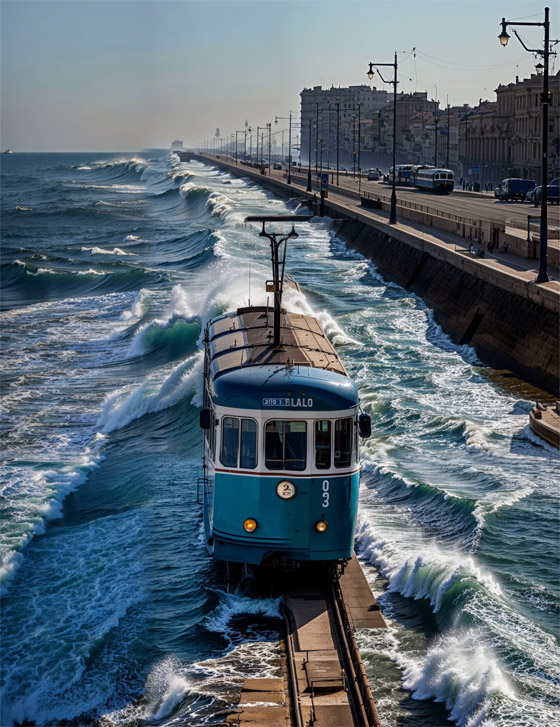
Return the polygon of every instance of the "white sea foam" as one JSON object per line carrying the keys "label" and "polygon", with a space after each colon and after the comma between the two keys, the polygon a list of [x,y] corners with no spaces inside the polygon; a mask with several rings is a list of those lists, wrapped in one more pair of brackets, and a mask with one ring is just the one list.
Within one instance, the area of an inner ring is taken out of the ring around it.
{"label": "white sea foam", "polygon": [[119,255],[121,256],[134,255],[135,253],[128,252],[117,247],[111,250],[97,247],[86,247],[84,246],[80,249],[83,251],[88,251],[93,254],[108,255]]}
{"label": "white sea foam", "polygon": [[150,297],[150,291],[146,289],[141,289],[136,295],[136,296],[131,309],[123,311],[120,318],[123,320],[129,321],[134,318],[141,318],[144,313]]}
{"label": "white sea foam", "polygon": [[233,618],[242,614],[248,614],[259,615],[270,618],[281,618],[280,609],[281,598],[262,599],[254,598],[234,592],[230,593],[219,591],[217,592],[221,597],[221,601],[217,608],[206,619],[206,626],[209,630],[225,634],[230,630],[230,624]]}
{"label": "white sea foam", "polygon": [[421,662],[410,661],[403,669],[403,686],[411,691],[414,698],[419,700],[432,699],[444,703],[450,714],[450,718],[460,727],[489,727],[490,723],[487,719],[492,699],[498,698],[516,699],[515,694],[492,652],[480,643],[481,635],[475,630],[465,630],[443,637],[431,648]]}

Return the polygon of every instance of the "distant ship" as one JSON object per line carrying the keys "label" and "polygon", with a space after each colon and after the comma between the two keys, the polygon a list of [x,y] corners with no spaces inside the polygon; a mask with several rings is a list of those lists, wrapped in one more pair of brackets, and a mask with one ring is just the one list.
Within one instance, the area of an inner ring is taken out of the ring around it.
{"label": "distant ship", "polygon": [[14,152],[12,150],[8,149],[4,151],[4,154],[13,154]]}

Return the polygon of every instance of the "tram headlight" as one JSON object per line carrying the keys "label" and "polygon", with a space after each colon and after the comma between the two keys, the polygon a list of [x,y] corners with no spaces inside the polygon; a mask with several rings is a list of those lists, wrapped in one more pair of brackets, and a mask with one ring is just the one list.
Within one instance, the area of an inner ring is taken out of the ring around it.
{"label": "tram headlight", "polygon": [[254,532],[257,528],[257,523],[255,519],[249,518],[243,523],[243,526],[246,532]]}
{"label": "tram headlight", "polygon": [[278,483],[276,487],[276,492],[279,497],[284,500],[291,500],[297,494],[297,490],[295,485],[291,481],[285,480]]}
{"label": "tram headlight", "polygon": [[315,523],[315,530],[319,533],[325,533],[328,529],[328,525],[327,521],[323,520],[320,520]]}

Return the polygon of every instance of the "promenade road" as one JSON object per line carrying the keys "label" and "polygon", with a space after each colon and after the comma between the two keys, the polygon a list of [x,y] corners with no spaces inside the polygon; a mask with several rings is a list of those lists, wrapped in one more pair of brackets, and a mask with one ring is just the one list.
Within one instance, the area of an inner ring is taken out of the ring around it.
{"label": "promenade road", "polygon": [[[502,202],[495,198],[493,193],[454,191],[453,195],[436,195],[427,193],[421,190],[404,186],[397,186],[397,199],[450,214],[475,219],[504,223],[508,222],[526,229],[528,216],[540,217],[540,209],[527,202]],[[383,182],[369,182],[362,177],[360,186],[358,177],[352,178],[351,174],[339,173],[339,186],[357,193],[360,188],[362,192],[373,193],[384,201],[389,202],[391,194],[391,185]],[[560,205],[548,204],[548,220],[549,228],[560,228]],[[329,185],[332,189],[331,178],[336,182],[336,172],[330,170]],[[312,180],[315,181],[315,170],[312,166]],[[307,169],[302,167],[302,173],[307,175]]]}

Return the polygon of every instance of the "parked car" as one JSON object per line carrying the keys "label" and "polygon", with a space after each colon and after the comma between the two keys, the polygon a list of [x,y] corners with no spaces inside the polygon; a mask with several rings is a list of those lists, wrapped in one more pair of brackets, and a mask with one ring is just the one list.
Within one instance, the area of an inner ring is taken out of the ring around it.
{"label": "parked car", "polygon": [[380,178],[380,174],[378,170],[376,169],[369,169],[367,172],[367,180],[370,181],[378,181]]}
{"label": "parked car", "polygon": [[508,201],[517,199],[524,201],[528,191],[535,188],[536,184],[534,180],[515,178],[509,178],[502,181],[500,185],[501,189],[500,190],[499,199],[502,201]]}
{"label": "parked car", "polygon": [[[552,204],[553,203],[560,204],[560,178],[554,178],[547,186],[547,201]],[[532,201],[535,206],[540,206],[542,199],[542,184],[541,186],[536,187],[533,194]]]}

